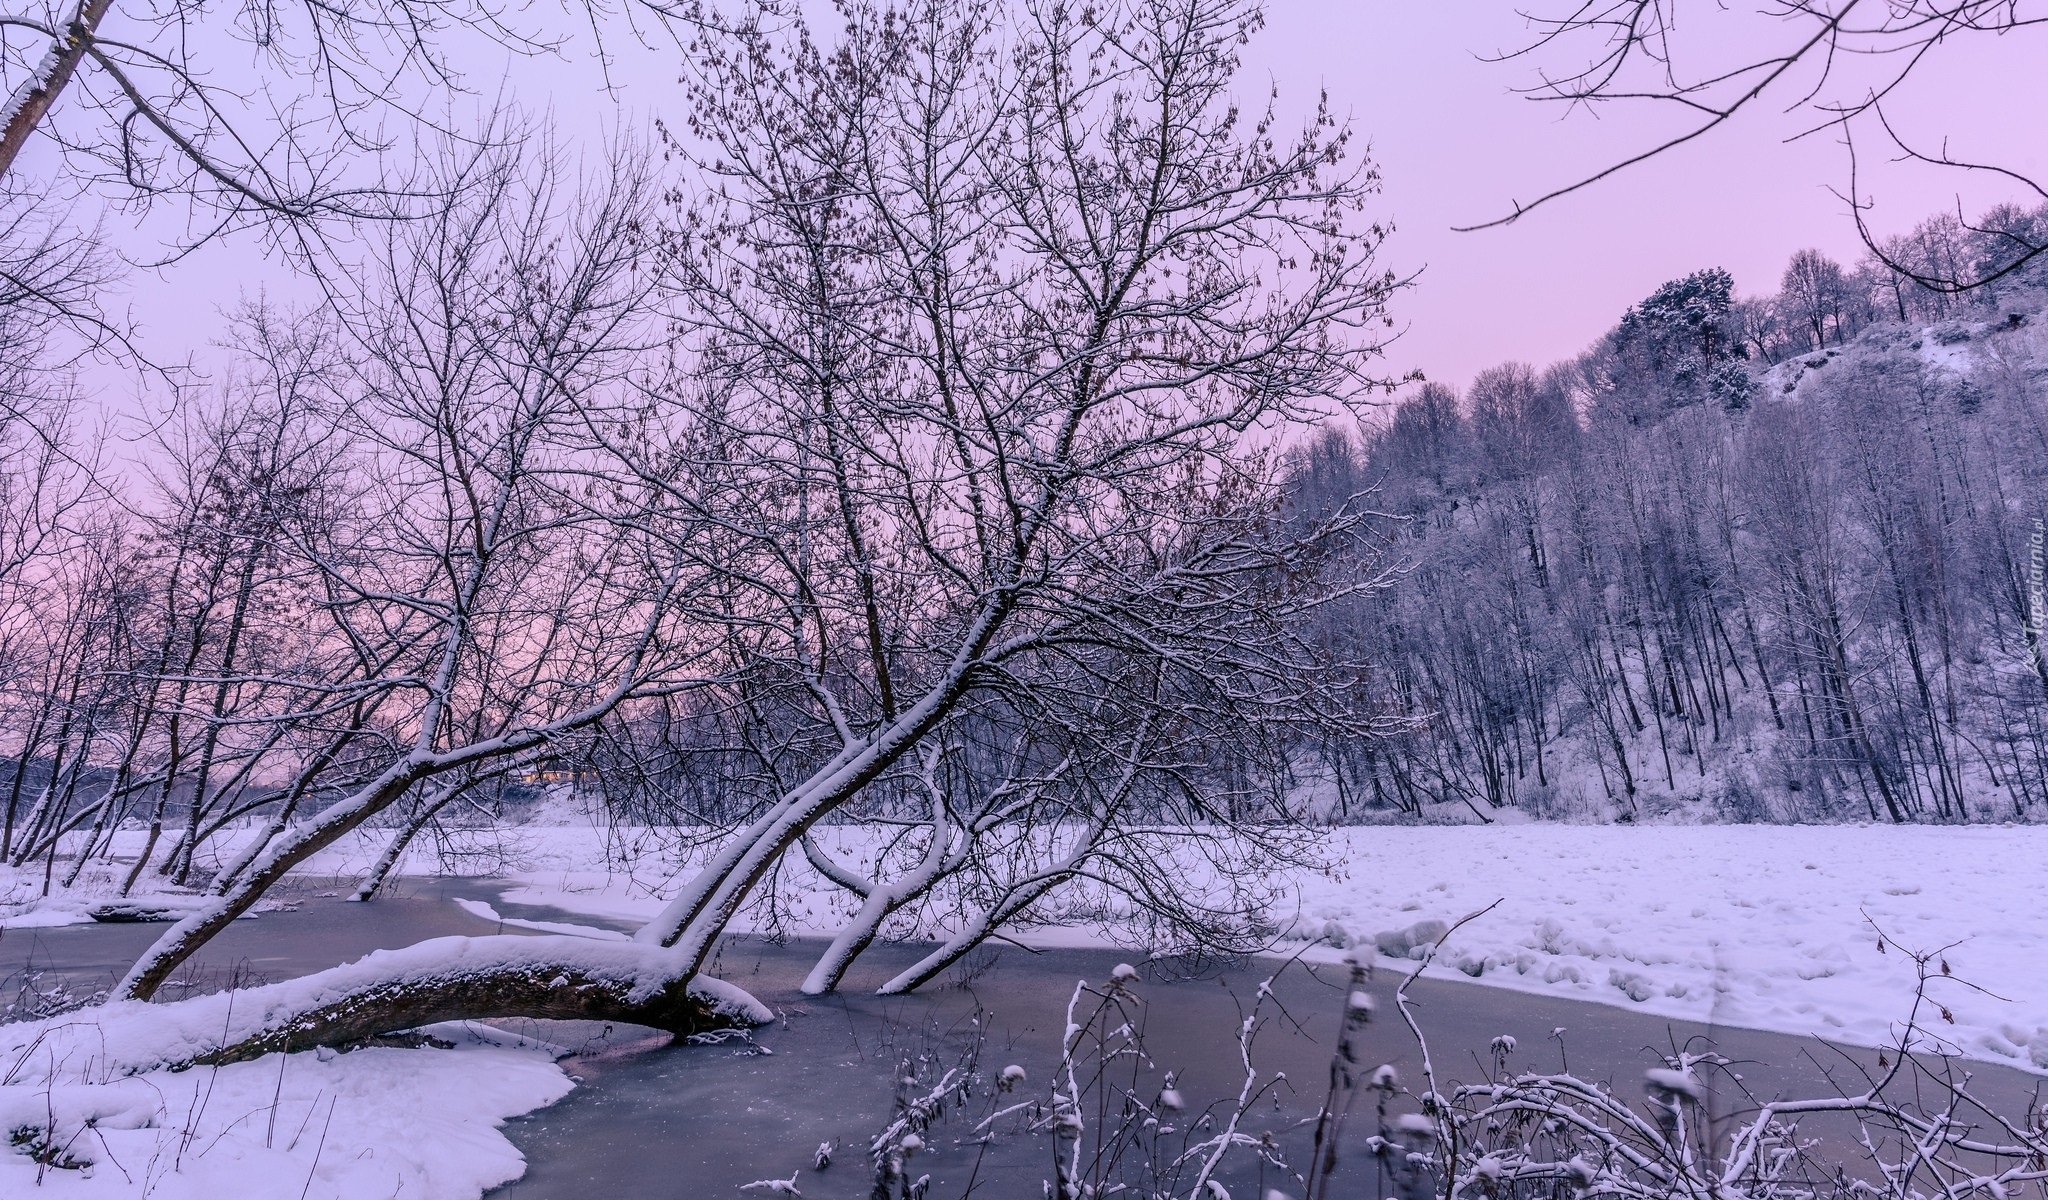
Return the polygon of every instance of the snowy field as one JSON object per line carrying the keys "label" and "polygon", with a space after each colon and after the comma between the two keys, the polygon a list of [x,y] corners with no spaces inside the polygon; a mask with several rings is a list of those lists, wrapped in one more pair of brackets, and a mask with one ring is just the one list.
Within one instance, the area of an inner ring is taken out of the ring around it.
{"label": "snowy field", "polygon": [[[1933,981],[1927,1033],[1971,1057],[2048,1071],[2048,828],[1976,826],[1572,826],[1526,825],[1355,828],[1331,832],[1328,872],[1296,875],[1273,917],[1294,943],[1320,941],[1309,956],[1339,959],[1349,945],[1372,942],[1384,966],[1405,963],[1420,935],[1499,901],[1450,940],[1433,974],[1701,1021],[1880,1045],[1911,1012],[1917,973],[1905,954],[1878,950],[1879,931],[1906,949],[1942,953],[1954,976]],[[535,837],[508,899],[617,921],[645,918],[659,909],[664,879],[596,868],[601,841],[573,826]],[[815,877],[796,871],[783,882],[801,931],[829,934],[848,907]],[[1039,944],[1086,944],[1114,937],[1116,930],[1042,927],[1020,937]]]}
{"label": "snowy field", "polygon": [[[1410,963],[1414,945],[1473,911],[1495,906],[1456,932],[1433,974],[1683,1018],[1871,1044],[1889,1042],[1912,1007],[1916,971],[1905,953],[1879,950],[1879,930],[1898,946],[1937,952],[1954,976],[1932,981],[1925,1032],[1972,1057],[2048,1071],[2048,923],[2041,919],[2048,829],[1995,827],[1509,827],[1380,827],[1334,831],[1325,847],[1332,867],[1288,879],[1273,915],[1283,949],[1334,960],[1365,944],[1389,967]],[[0,1119],[49,1126],[58,1151],[92,1168],[48,1171],[27,1154],[0,1154],[0,1195],[24,1194],[40,1174],[51,1196],[265,1195],[402,1196],[468,1198],[520,1171],[519,1155],[495,1128],[507,1117],[551,1102],[571,1085],[543,1050],[463,1039],[454,1054],[391,1051],[314,1055],[127,1079],[94,1035],[10,1026],[0,1038]],[[624,923],[652,915],[674,878],[656,836],[575,823],[495,831],[464,860],[514,884],[499,903],[549,906],[575,915],[559,921],[506,921],[551,934],[585,931],[608,942],[620,934],[575,922]],[[793,870],[779,880],[790,932],[831,933],[847,907],[815,877]],[[19,879],[0,920],[15,927],[82,920],[92,896],[43,902]],[[1062,944],[1118,941],[1117,931],[1077,925],[1032,929],[1023,940]],[[380,848],[368,838],[336,848],[313,866],[322,871],[359,871]],[[930,913],[894,936],[934,933],[945,921]],[[498,917],[483,886],[465,907]],[[375,1096],[418,1098],[395,1114]]]}
{"label": "snowy field", "polygon": [[1481,983],[1630,1007],[1670,1016],[1875,1045],[1886,1043],[1911,1009],[1917,971],[1899,950],[1879,951],[1878,932],[1912,951],[1940,952],[1955,974],[1931,983],[1928,1032],[1971,1056],[2048,1071],[2048,828],[1825,826],[1584,827],[1525,825],[1445,828],[1380,828],[1345,832],[1342,869],[1300,881],[1298,930],[1379,941],[1381,949],[1405,953],[1403,932],[1424,921],[1451,921],[1499,900],[1499,905],[1458,932],[1445,949],[1445,961]]}

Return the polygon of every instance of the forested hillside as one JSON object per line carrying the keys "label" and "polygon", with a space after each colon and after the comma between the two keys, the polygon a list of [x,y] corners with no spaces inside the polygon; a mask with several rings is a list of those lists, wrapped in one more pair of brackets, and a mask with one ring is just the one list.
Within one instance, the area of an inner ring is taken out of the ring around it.
{"label": "forested hillside", "polygon": [[[1303,458],[1302,494],[1309,505],[1375,486],[1406,574],[1397,586],[1354,603],[1326,634],[1373,665],[1377,699],[1411,726],[1388,739],[1325,744],[1319,754],[1337,813],[1520,810],[1538,816],[1630,820],[1676,813],[1736,820],[2031,820],[2048,804],[2048,660],[2039,641],[2043,520],[2048,518],[2048,271],[2038,258],[1979,290],[1945,295],[1874,262],[1850,271],[1811,250],[1795,256],[1775,297],[1738,300],[1727,272],[1704,270],[1656,290],[1585,354],[1539,369],[1515,362],[1480,373],[1465,392],[1425,384],[1358,440],[1332,434]],[[2048,213],[2005,209],[1971,225],[1940,217],[1887,247],[1888,257],[1930,277],[1997,267],[2007,230],[2039,231]]]}

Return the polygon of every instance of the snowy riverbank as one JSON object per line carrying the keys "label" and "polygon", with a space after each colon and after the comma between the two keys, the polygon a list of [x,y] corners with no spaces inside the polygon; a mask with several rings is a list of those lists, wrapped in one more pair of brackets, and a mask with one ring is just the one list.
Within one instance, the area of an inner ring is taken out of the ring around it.
{"label": "snowy riverbank", "polygon": [[279,1055],[227,1066],[128,1074],[87,1052],[81,1033],[135,1034],[150,1023],[124,1014],[97,1020],[78,1013],[60,1030],[28,1025],[0,1027],[0,1122],[10,1135],[15,1153],[0,1152],[0,1196],[174,1200],[408,1197],[412,1200],[470,1200],[525,1171],[525,1159],[498,1128],[509,1118],[553,1103],[573,1086],[548,1049],[478,1026],[437,1026],[433,1032],[454,1044],[446,1051],[383,1049]]}

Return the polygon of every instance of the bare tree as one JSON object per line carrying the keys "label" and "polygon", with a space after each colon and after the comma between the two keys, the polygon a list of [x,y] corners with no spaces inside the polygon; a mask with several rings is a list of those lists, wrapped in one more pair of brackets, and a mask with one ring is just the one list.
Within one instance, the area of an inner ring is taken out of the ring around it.
{"label": "bare tree", "polygon": [[1783,275],[1780,304],[1786,318],[1799,324],[1804,332],[1811,335],[1811,349],[1820,350],[1832,340],[1838,343],[1852,330],[1845,328],[1848,284],[1840,265],[1816,250],[1808,249],[1794,253]]}
{"label": "bare tree", "polygon": [[1351,223],[1374,179],[1339,163],[1347,135],[1321,114],[1294,140],[1243,136],[1228,96],[1237,40],[1259,23],[1252,5],[1145,3],[1080,12],[1025,4],[1009,27],[935,3],[896,16],[852,5],[843,43],[829,51],[771,10],[749,11],[699,61],[691,129],[719,189],[678,230],[675,277],[704,334],[703,358],[731,437],[752,448],[752,497],[779,501],[765,516],[804,535],[775,549],[759,648],[833,736],[638,936],[702,958],[760,880],[814,825],[886,773],[961,705],[993,685],[1031,687],[1035,666],[1102,646],[1261,687],[1308,667],[1282,640],[1231,641],[1278,572],[1303,572],[1330,530],[1272,536],[1258,516],[1271,494],[1246,451],[1245,431],[1364,386],[1369,335],[1395,282],[1370,264],[1379,233]]}
{"label": "bare tree", "polygon": [[[17,825],[35,785],[30,780],[40,759],[46,766],[52,743],[69,744],[79,695],[66,696],[66,681],[76,677],[81,655],[96,654],[98,611],[90,584],[106,582],[97,569],[105,562],[89,552],[104,527],[98,455],[80,421],[79,407],[62,374],[43,361],[46,315],[18,299],[0,301],[0,712],[6,715],[0,750],[7,767],[0,831],[0,862],[17,855]],[[43,782],[48,789],[60,786],[52,776]]]}
{"label": "bare tree", "polygon": [[349,488],[277,537],[317,579],[319,632],[270,720],[308,731],[297,747],[307,768],[332,767],[344,747],[355,760],[308,792],[324,803],[215,880],[211,902],[167,932],[122,981],[121,996],[146,997],[184,960],[300,861],[432,781],[551,751],[632,699],[702,686],[680,597],[696,576],[675,524],[651,543],[614,487],[595,487],[580,452],[596,414],[618,399],[625,366],[644,344],[646,278],[633,270],[644,250],[646,177],[625,169],[584,207],[554,189],[558,175],[525,175],[508,162],[491,193],[473,193],[429,226],[396,228],[357,305],[342,314],[357,354],[325,422],[350,459]]}
{"label": "bare tree", "polygon": [[[0,18],[0,79],[11,92],[0,112],[0,180],[15,181],[22,152],[39,133],[56,148],[72,181],[103,184],[125,200],[146,206],[166,196],[195,204],[202,212],[193,236],[201,240],[237,226],[328,217],[394,216],[425,196],[408,181],[411,142],[404,126],[432,131],[463,84],[447,43],[466,41],[528,54],[549,51],[559,40],[518,26],[513,11],[484,0],[390,0],[354,5],[267,3],[251,7],[229,22],[196,4],[117,6],[113,0],[80,0],[65,4],[17,3]],[[469,134],[486,143],[504,133],[489,127]],[[229,65],[246,54],[246,74]]]}

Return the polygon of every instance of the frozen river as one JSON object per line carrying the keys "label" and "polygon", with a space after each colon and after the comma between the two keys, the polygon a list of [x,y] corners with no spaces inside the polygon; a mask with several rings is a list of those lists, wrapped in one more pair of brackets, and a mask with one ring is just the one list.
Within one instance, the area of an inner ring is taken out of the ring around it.
{"label": "frozen river", "polygon": [[[579,1051],[562,1064],[581,1084],[561,1102],[513,1121],[505,1130],[529,1161],[527,1176],[492,1193],[507,1200],[741,1196],[740,1184],[800,1172],[798,1187],[813,1200],[869,1195],[865,1145],[888,1120],[907,1063],[928,1073],[955,1061],[979,1028],[984,1071],[1020,1064],[1034,1092],[1050,1075],[1076,980],[1103,983],[1122,956],[1105,950],[997,951],[927,995],[883,999],[866,991],[918,955],[917,947],[878,945],[855,966],[841,995],[810,999],[795,989],[817,948],[736,937],[722,947],[714,973],[753,992],[782,1016],[755,1036],[762,1055],[743,1045],[670,1046],[631,1030],[556,1026],[531,1030]],[[1824,1067],[1840,1070],[1869,1051],[1837,1051],[1817,1041],[1743,1030],[1713,1030],[1621,1008],[1426,979],[1410,991],[1443,1073],[1467,1081],[1482,1076],[1493,1038],[1514,1037],[1517,1066],[1610,1078],[1622,1095],[1640,1095],[1642,1072],[1673,1045],[1710,1037],[1756,1095],[1815,1089]],[[342,904],[317,882],[302,883],[297,908],[240,922],[210,946],[190,977],[195,988],[216,987],[233,976],[281,979],[436,935],[512,932],[457,905],[455,899],[486,900],[507,918],[592,921],[545,908],[506,903],[493,880],[411,880],[371,905]],[[1243,1078],[1234,1032],[1273,962],[1189,972],[1148,968],[1134,989],[1151,1059],[1127,1083],[1155,1092],[1161,1071],[1173,1070],[1192,1111],[1236,1093]],[[1347,981],[1341,968],[1295,965],[1280,974],[1253,1060],[1264,1082],[1285,1074],[1243,1125],[1255,1137],[1270,1130],[1297,1162],[1307,1137],[1299,1124],[1320,1105]],[[980,1196],[1037,1197],[1052,1153],[1047,1137],[1014,1128],[987,1147],[965,1144],[972,1116],[936,1125],[910,1174],[931,1174],[933,1200],[959,1195],[972,1179]],[[87,988],[109,983],[162,927],[105,925],[10,931],[0,938],[0,980],[34,968]],[[1394,976],[1382,970],[1374,984],[1381,1016],[1368,1031],[1361,1066],[1392,1063],[1410,1086],[1419,1086],[1419,1055],[1391,1005]],[[1369,1112],[1341,1168],[1364,1194],[1373,1194]],[[2010,1069],[1986,1065],[1979,1080],[2016,1104],[2037,1081]],[[1234,1195],[1261,1195],[1265,1184],[1250,1159],[1223,1179]],[[839,1148],[828,1171],[811,1170],[813,1152],[826,1141]],[[1723,1096],[1713,1102],[1724,1113],[1740,1105]]]}

